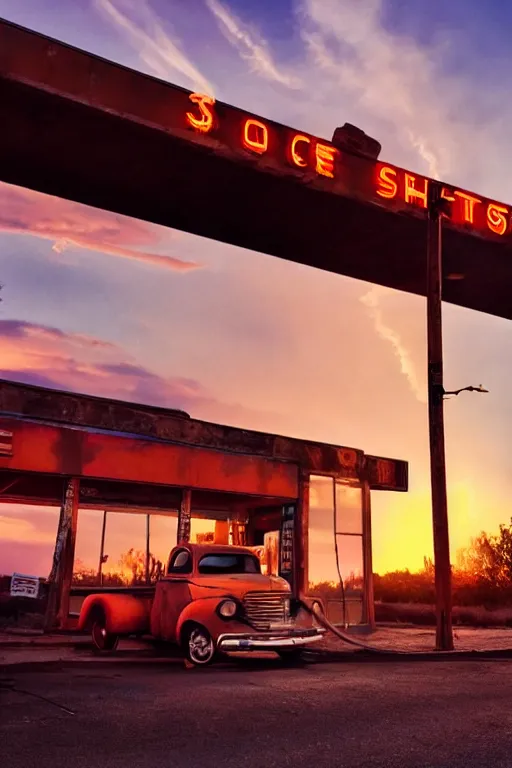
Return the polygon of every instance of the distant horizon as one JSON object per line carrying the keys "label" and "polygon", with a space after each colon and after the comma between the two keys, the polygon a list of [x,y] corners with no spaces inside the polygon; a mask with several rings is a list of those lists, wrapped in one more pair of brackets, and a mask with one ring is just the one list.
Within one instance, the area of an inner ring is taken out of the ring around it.
{"label": "distant horizon", "polygon": [[[60,509],[59,505],[52,506],[0,503],[0,532],[7,521],[12,523],[32,521],[32,535],[26,535],[26,544],[24,548],[13,546],[14,538],[10,541],[0,538],[0,577],[8,577],[16,573],[47,579],[52,563]],[[99,551],[99,528],[104,510],[79,510],[79,526],[75,559],[75,566],[78,561],[83,568],[93,570],[98,567]],[[176,545],[177,519],[165,516],[169,535],[169,543],[163,542],[159,544],[158,559],[165,561],[172,547]],[[421,573],[424,569],[424,562],[433,559],[431,555],[425,554],[421,564],[414,568],[394,566],[387,569],[372,569],[375,575],[383,576],[397,572]],[[466,545],[451,553],[452,566],[456,567],[459,551],[469,549],[473,540],[483,533],[492,536],[498,533],[498,530],[479,530],[469,537]],[[108,563],[117,568],[117,557],[132,548],[134,531],[124,531],[121,539],[125,541],[118,554]],[[211,521],[194,518],[194,532],[213,530]],[[324,579],[316,566],[314,582],[337,583],[337,579],[331,579],[327,570]],[[115,511],[113,514],[117,520],[128,519],[133,523],[137,523],[136,516]],[[30,567],[35,561],[46,565],[37,569],[46,573],[35,573]],[[39,516],[45,519],[41,531],[36,531]],[[96,532],[91,525],[90,518],[96,517]],[[503,520],[502,525],[507,525],[511,520]],[[107,536],[106,549],[110,548]],[[142,545],[134,549],[144,549]],[[10,563],[6,569],[4,562]],[[142,520],[145,513],[141,513]]]}

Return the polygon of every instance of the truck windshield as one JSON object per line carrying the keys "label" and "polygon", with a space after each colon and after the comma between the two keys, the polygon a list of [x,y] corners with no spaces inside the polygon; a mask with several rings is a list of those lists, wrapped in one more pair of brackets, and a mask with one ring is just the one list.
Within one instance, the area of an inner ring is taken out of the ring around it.
{"label": "truck windshield", "polygon": [[259,560],[255,556],[243,554],[216,554],[212,553],[204,556],[200,559],[198,567],[199,573],[206,574],[239,574],[248,573],[252,574],[261,573]]}

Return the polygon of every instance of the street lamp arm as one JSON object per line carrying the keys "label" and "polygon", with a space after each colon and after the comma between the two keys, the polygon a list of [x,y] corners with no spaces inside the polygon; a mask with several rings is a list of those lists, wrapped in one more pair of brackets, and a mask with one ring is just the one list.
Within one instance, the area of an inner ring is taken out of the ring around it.
{"label": "street lamp arm", "polygon": [[466,391],[484,393],[488,393],[488,390],[479,385],[478,387],[472,386],[468,386],[452,391],[447,391],[443,390],[443,397],[452,396],[458,396],[461,392]]}

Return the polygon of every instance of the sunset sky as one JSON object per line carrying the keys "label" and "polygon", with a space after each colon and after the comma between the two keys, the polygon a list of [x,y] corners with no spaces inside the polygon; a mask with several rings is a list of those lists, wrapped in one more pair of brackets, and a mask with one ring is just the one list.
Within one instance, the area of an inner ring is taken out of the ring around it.
{"label": "sunset sky", "polygon": [[[4,285],[0,310],[0,377],[137,401],[184,408],[197,418],[362,448],[365,452],[407,459],[410,463],[409,494],[373,493],[374,570],[422,566],[423,556],[432,554],[426,394],[425,302],[421,299],[5,185],[0,185],[0,282]],[[511,3],[465,0],[203,0],[0,0],[0,16],[189,89],[206,90],[218,99],[326,138],[347,120],[381,141],[385,161],[512,203],[512,151],[509,146],[512,105],[509,95]],[[490,395],[463,395],[445,403],[452,554],[482,529],[493,531],[511,518],[512,323],[445,305],[445,384],[448,389],[483,383]],[[8,568],[17,551],[22,564],[35,557],[34,518],[47,548],[53,547],[51,513],[4,508],[0,508],[0,572]]]}

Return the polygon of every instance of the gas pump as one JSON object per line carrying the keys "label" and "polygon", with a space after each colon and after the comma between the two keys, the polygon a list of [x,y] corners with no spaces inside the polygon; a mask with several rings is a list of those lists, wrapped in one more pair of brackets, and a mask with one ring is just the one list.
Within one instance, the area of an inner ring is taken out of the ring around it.
{"label": "gas pump", "polygon": [[290,585],[293,595],[296,596],[295,549],[295,531],[297,508],[297,504],[289,504],[282,507],[281,522],[279,540],[279,576],[286,580]]}

